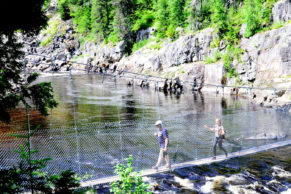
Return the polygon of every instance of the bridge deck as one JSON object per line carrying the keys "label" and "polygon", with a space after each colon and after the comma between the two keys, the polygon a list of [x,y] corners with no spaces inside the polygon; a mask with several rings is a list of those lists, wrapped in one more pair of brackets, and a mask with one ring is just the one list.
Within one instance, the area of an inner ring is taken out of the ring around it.
{"label": "bridge deck", "polygon": [[[212,160],[212,157],[191,161],[181,163],[172,165],[172,169],[171,170],[179,169],[187,167],[195,166],[200,165],[211,164],[209,163],[219,162],[233,158],[244,156],[264,151],[271,149],[289,145],[291,144],[291,140],[285,140],[287,141],[282,141],[266,145],[260,146],[253,148],[247,149],[232,153],[228,154],[230,155],[226,159],[224,155],[217,156],[216,160]],[[110,177],[97,179],[81,183],[81,187],[88,187],[96,185],[104,184],[119,180],[118,179],[118,176],[112,176]],[[159,170],[147,169],[142,172],[142,176],[146,176],[153,175],[159,173],[170,171],[168,168],[159,168]]]}

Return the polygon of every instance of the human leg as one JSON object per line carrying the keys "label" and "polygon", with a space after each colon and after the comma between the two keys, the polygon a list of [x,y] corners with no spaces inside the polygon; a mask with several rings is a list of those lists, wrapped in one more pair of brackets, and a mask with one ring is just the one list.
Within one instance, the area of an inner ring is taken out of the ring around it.
{"label": "human leg", "polygon": [[219,143],[219,148],[224,151],[224,152],[226,156],[226,158],[228,154],[226,150],[222,145],[222,137],[221,139],[220,137],[219,141],[218,145]]}
{"label": "human leg", "polygon": [[166,167],[169,168],[171,167],[169,157],[167,152],[163,152],[163,156],[166,162]]}
{"label": "human leg", "polygon": [[158,159],[157,164],[152,168],[156,169],[161,165],[162,161],[163,157],[164,159],[163,153],[163,149],[161,148],[160,150]]}
{"label": "human leg", "polygon": [[218,138],[215,138],[214,144],[213,147],[213,156],[216,157],[216,147],[218,142]]}

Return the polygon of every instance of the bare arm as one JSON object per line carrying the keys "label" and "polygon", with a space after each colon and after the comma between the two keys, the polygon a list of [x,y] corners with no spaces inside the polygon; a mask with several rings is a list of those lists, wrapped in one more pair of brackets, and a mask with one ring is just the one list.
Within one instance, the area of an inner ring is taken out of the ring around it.
{"label": "bare arm", "polygon": [[165,139],[165,144],[164,151],[167,151],[168,142],[169,142],[168,138]]}
{"label": "bare arm", "polygon": [[206,125],[204,125],[204,127],[212,131],[214,131],[214,128],[211,128]]}

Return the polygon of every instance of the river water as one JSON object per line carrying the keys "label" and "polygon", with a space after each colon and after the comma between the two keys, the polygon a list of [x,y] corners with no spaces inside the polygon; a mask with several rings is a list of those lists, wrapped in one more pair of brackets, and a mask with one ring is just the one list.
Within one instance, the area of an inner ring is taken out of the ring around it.
{"label": "river water", "polygon": [[[142,89],[138,86],[128,87],[123,79],[114,80],[110,77],[91,74],[92,75],[73,75],[72,80],[68,75],[40,77],[38,81],[51,81],[53,86],[55,97],[59,104],[57,108],[52,110],[52,114],[46,117],[40,115],[34,110],[30,110],[30,119],[31,129],[40,124],[41,130],[32,141],[34,148],[40,150],[40,157],[50,157],[54,159],[49,165],[49,169],[56,172],[66,168],[73,168],[80,174],[90,174],[94,178],[98,178],[112,175],[114,165],[123,161],[131,153],[135,159],[135,169],[149,169],[155,162],[158,152],[156,139],[152,136],[156,129],[152,123],[161,118],[169,132],[170,138],[169,152],[172,163],[178,163],[212,156],[213,133],[203,128],[205,124],[213,127],[215,118],[221,118],[227,133],[228,141],[224,144],[229,152],[233,152],[282,140],[290,139],[291,134],[290,127],[291,120],[289,114],[271,109],[264,109],[250,103],[248,98],[230,96],[224,97],[220,95],[187,91],[182,95],[166,94],[149,89]],[[1,125],[2,135],[17,129],[18,133],[27,128],[26,114],[22,107],[11,112],[12,122],[8,125]],[[211,174],[213,166],[205,167],[206,177],[221,174],[226,176],[229,162],[214,167],[224,169],[225,173]],[[12,154],[13,147],[11,138],[9,142],[5,141],[2,147],[2,151]],[[187,169],[188,174],[178,178],[189,178],[189,173],[200,174],[203,170],[196,168]],[[165,176],[169,176],[173,182],[181,182],[172,174],[167,174],[155,180],[164,182]],[[210,191],[201,183],[188,191]],[[231,168],[242,168],[246,163],[236,160],[240,162],[231,163]],[[2,164],[13,164],[13,158],[5,160]],[[161,192],[168,189],[165,185],[160,188]],[[268,156],[260,158],[268,161]],[[279,163],[279,168],[286,168]],[[260,172],[266,169],[255,169]],[[171,189],[177,187],[170,184]],[[182,191],[173,189],[174,192]],[[271,139],[265,138],[270,135]],[[283,183],[286,187],[291,186]],[[9,146],[9,150],[4,148]]]}

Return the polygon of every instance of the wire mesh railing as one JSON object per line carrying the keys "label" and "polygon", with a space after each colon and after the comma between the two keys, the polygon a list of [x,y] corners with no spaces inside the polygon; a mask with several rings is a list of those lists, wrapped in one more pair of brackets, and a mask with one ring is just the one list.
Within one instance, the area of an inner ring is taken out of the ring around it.
{"label": "wire mesh railing", "polygon": [[[44,170],[50,173],[58,173],[63,170],[72,169],[81,176],[86,175],[91,175],[91,179],[96,179],[108,177],[114,175],[114,167],[117,163],[124,162],[128,155],[133,155],[134,161],[134,168],[137,170],[143,170],[151,168],[156,162],[159,150],[156,137],[153,135],[156,131],[153,120],[143,120],[143,122],[130,121],[101,123],[78,126],[71,126],[59,128],[45,129],[39,129],[31,139],[31,149],[40,151],[32,156],[36,159],[39,159],[48,157],[52,159]],[[226,115],[222,117],[223,124],[227,132],[227,138],[223,144],[229,153],[268,144],[290,138],[290,120],[281,122],[280,120],[259,120],[256,116],[256,112],[243,113]],[[198,119],[181,118],[178,120],[168,120],[164,121],[165,126],[169,132],[169,155],[172,164],[178,164],[184,162],[206,158],[212,156],[212,152],[214,133],[204,128],[203,126],[213,124],[214,119],[202,118]],[[0,149],[0,164],[1,168],[8,168],[19,163],[20,159],[18,153],[14,152],[24,140],[2,133],[0,137],[1,148]],[[21,134],[26,134],[28,131],[18,131],[12,133]],[[218,148],[218,153],[223,153]]]}

